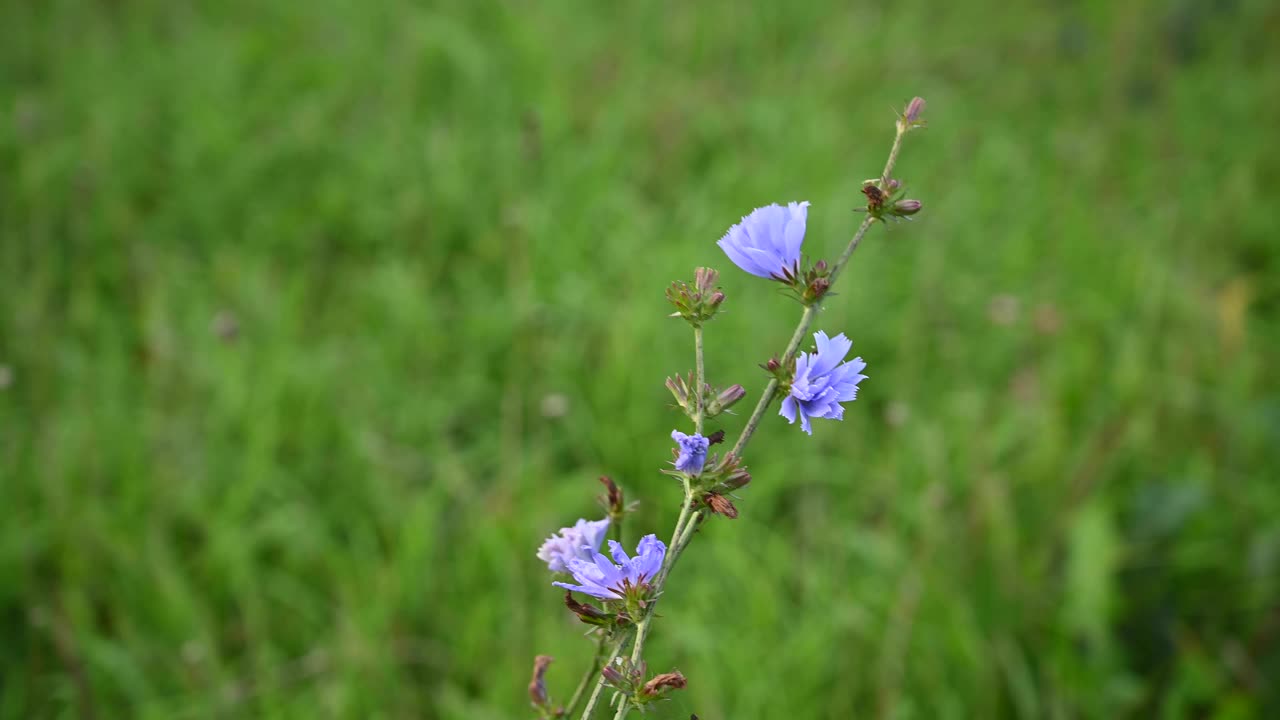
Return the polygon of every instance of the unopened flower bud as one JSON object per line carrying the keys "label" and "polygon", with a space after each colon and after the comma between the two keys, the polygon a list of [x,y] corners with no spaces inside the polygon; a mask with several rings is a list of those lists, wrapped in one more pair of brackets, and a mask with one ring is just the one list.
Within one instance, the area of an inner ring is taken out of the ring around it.
{"label": "unopened flower bud", "polygon": [[922,204],[919,200],[911,199],[906,199],[895,202],[892,211],[894,215],[905,217],[913,215],[919,212],[922,208]]}
{"label": "unopened flower bud", "polygon": [[815,264],[813,269],[817,273],[821,275],[826,273],[829,267],[825,260],[819,259]]}
{"label": "unopened flower bud", "polygon": [[573,598],[572,594],[566,590],[564,602],[567,608],[577,616],[581,622],[592,625],[605,626],[613,624],[614,617],[587,603],[582,603]]}
{"label": "unopened flower bud", "polygon": [[775,373],[781,369],[781,364],[777,358],[771,358],[764,367],[767,371],[771,373]]}
{"label": "unopened flower bud", "polygon": [[716,281],[718,277],[718,272],[714,269],[703,267],[695,268],[695,285],[699,291],[705,293],[713,290]]}
{"label": "unopened flower bud", "polygon": [[917,123],[926,107],[926,101],[922,98],[917,96],[910,101],[903,114],[903,118],[907,123],[912,124]]}
{"label": "unopened flower bud", "polygon": [[725,294],[722,292],[717,290],[708,298],[707,305],[713,308],[717,308],[725,299]]}
{"label": "unopened flower bud", "polygon": [[749,484],[751,480],[751,476],[749,472],[743,468],[740,467],[733,470],[731,474],[723,481],[723,486],[730,491],[740,489]]}
{"label": "unopened flower bud", "polygon": [[628,680],[618,666],[610,664],[601,669],[601,675],[607,683],[617,688],[620,688],[628,684]]}
{"label": "unopened flower bud", "polygon": [[745,396],[745,389],[739,384],[735,384],[723,390],[709,403],[708,409],[708,415],[713,417],[723,412],[736,403]]}
{"label": "unopened flower bud", "polygon": [[644,695],[653,698],[659,697],[672,690],[684,689],[687,685],[686,679],[679,671],[674,671],[657,675],[644,684],[640,691]]}
{"label": "unopened flower bud", "polygon": [[546,689],[544,677],[548,667],[553,661],[552,656],[538,655],[535,659],[532,678],[527,690],[535,707],[544,707],[549,704],[549,700]]}

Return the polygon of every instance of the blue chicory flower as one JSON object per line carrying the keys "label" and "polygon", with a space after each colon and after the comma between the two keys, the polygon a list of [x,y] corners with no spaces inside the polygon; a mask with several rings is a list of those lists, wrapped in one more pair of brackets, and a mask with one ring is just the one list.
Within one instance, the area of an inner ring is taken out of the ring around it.
{"label": "blue chicory flower", "polygon": [[805,234],[808,202],[791,202],[785,207],[772,204],[755,210],[729,229],[722,239],[717,243],[737,266],[748,273],[768,279],[788,280],[799,273],[800,250]]}
{"label": "blue chicory flower", "polygon": [[606,518],[598,521],[588,521],[580,518],[573,527],[562,528],[558,534],[553,535],[546,540],[537,552],[537,557],[547,563],[551,572],[569,572],[569,561],[573,559],[591,560],[597,550],[607,531],[610,521]]}
{"label": "blue chicory flower", "polygon": [[677,459],[674,463],[676,470],[693,475],[699,474],[703,469],[710,440],[699,434],[689,435],[673,429],[671,437],[679,445],[679,453]]}
{"label": "blue chicory flower", "polygon": [[575,558],[568,560],[568,566],[578,584],[554,582],[556,586],[590,595],[603,600],[623,600],[629,592],[640,591],[654,578],[661,568],[667,547],[652,533],[639,540],[634,558],[628,556],[617,541],[609,540],[610,552],[616,564],[600,553],[595,553],[592,561]]}
{"label": "blue chicory flower", "polygon": [[831,339],[819,330],[814,336],[817,348],[815,353],[800,353],[796,359],[796,369],[788,397],[783,400],[779,414],[794,424],[798,413],[804,432],[811,434],[810,418],[842,419],[843,407],[838,403],[856,400],[858,382],[868,377],[859,373],[867,367],[861,356],[847,362],[842,362],[853,344],[842,333]]}

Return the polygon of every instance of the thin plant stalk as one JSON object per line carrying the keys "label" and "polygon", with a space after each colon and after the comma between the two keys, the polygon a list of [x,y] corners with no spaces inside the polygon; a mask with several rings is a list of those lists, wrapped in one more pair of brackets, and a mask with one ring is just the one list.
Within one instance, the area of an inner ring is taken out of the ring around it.
{"label": "thin plant stalk", "polygon": [[[590,720],[599,701],[602,692],[606,683],[604,676],[601,674],[598,679],[579,720]],[[612,663],[620,653],[626,641],[626,633],[621,633],[612,647],[609,655],[602,667]]]}
{"label": "thin plant stalk", "polygon": [[583,698],[587,687],[601,667],[601,662],[607,638],[602,634],[597,640],[595,649],[590,667],[581,679],[570,700],[565,711],[565,716],[572,716]]}

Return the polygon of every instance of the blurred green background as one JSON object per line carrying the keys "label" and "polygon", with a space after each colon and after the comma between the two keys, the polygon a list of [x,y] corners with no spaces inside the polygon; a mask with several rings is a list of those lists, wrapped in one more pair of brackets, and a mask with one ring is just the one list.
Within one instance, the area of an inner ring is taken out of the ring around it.
{"label": "blurred green background", "polygon": [[[833,259],[856,225],[860,182],[881,170],[897,111],[913,94],[927,97],[929,129],[909,136],[896,173],[927,206],[917,222],[876,229],[860,249],[817,327],[850,334],[871,375],[843,423],[819,422],[811,439],[771,414],[747,457],[756,481],[742,493],[740,520],[710,522],[674,574],[648,653],[656,669],[681,668],[691,685],[657,715],[672,718],[1280,718],[1280,145],[1280,7],[1266,0],[1201,2],[679,3],[44,0],[0,5],[0,718],[527,718],[526,685],[533,655],[552,654],[551,693],[566,699],[592,650],[533,553],[547,533],[597,511],[598,474],[612,474],[641,505],[626,531],[670,533],[680,491],[662,474],[676,417],[662,379],[692,365],[688,328],[665,317],[664,286],[705,263],[722,269],[727,312],[707,329],[709,379],[761,389],[760,363],[786,343],[799,307],[729,264],[713,243],[746,211],[771,201],[812,200],[806,251]],[[750,406],[722,425],[734,435]]]}

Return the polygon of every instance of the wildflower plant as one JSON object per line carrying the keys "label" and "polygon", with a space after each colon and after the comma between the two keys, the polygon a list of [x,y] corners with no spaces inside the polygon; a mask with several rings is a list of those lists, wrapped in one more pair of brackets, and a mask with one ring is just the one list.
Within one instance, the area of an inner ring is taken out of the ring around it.
{"label": "wildflower plant", "polygon": [[[867,364],[861,357],[848,358],[854,344],[844,333],[810,332],[817,313],[860,243],[873,224],[910,219],[922,210],[920,201],[904,197],[903,183],[891,176],[905,135],[923,125],[924,100],[917,97],[898,115],[893,146],[881,175],[862,184],[866,215],[836,261],[808,261],[802,250],[807,228],[808,201],[772,204],[756,209],[734,224],[717,243],[734,265],[752,275],[780,283],[804,306],[798,323],[782,354],[761,365],[770,377],[743,429],[727,452],[714,449],[725,441],[725,430],[704,434],[706,421],[727,411],[747,393],[739,383],[717,389],[707,381],[704,364],[703,331],[726,300],[714,269],[697,268],[693,282],[674,282],[665,293],[675,312],[691,326],[694,340],[694,369],[666,380],[676,405],[692,424],[692,434],[677,428],[671,432],[673,461],[662,472],[679,480],[683,491],[679,515],[668,544],[647,533],[629,556],[621,542],[622,519],[631,508],[624,503],[622,489],[610,478],[601,478],[608,492],[601,500],[607,517],[597,521],[581,520],[547,539],[536,554],[558,578],[549,584],[565,590],[565,607],[587,626],[597,645],[594,659],[565,706],[553,703],[545,677],[551,658],[538,655],[529,692],[537,716],[591,719],[608,690],[615,720],[625,718],[633,709],[642,712],[688,684],[685,675],[675,670],[649,676],[643,653],[662,592],[677,562],[701,526],[714,515],[733,520],[740,514],[732,498],[753,479],[742,461],[748,445],[774,400],[781,397],[778,415],[812,435],[812,420],[843,420],[844,404],[855,401]],[[812,336],[813,352],[801,352],[801,344]],[[607,532],[609,555],[598,550]]]}

